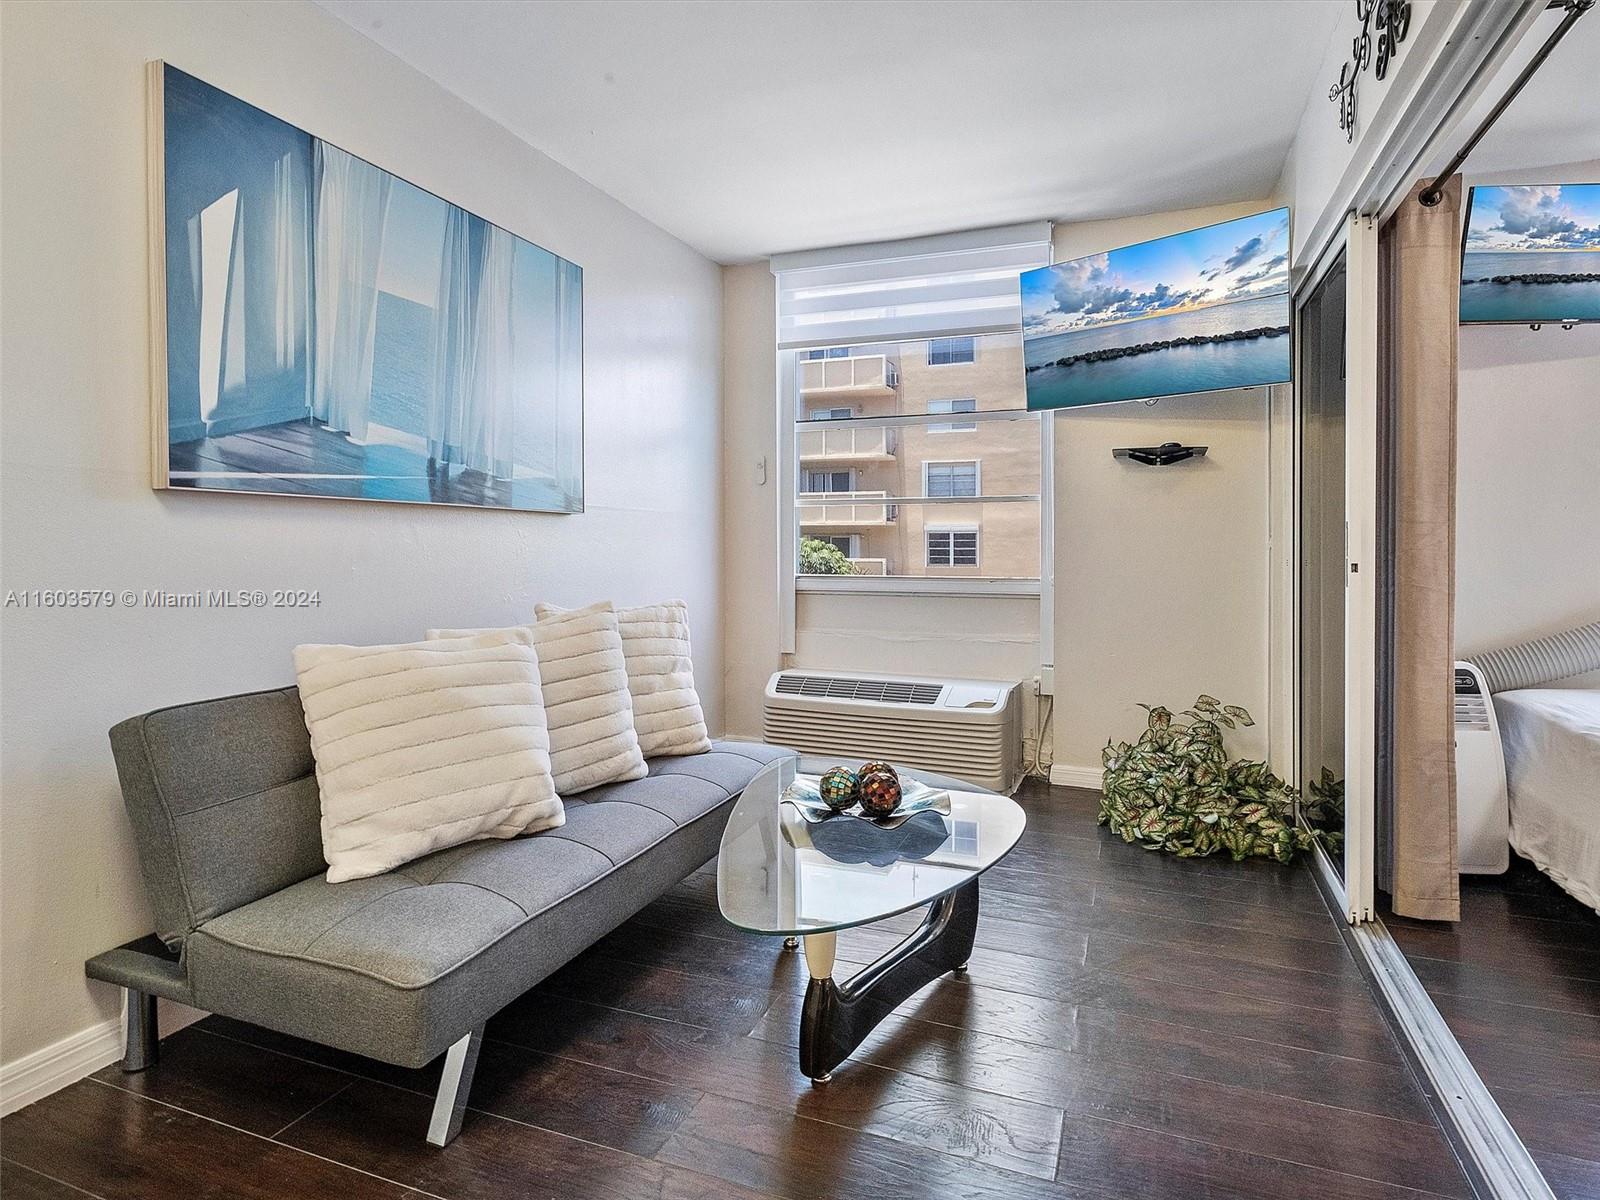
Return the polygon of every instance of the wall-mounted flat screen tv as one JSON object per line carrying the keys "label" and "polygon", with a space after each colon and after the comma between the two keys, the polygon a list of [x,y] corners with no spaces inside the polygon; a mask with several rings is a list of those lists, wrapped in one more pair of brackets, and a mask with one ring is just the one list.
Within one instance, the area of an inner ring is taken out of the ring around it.
{"label": "wall-mounted flat screen tv", "polygon": [[1026,272],[1021,277],[1027,408],[1058,409],[1287,382],[1291,378],[1289,274],[1289,209],[1282,208]]}
{"label": "wall-mounted flat screen tv", "polygon": [[1459,320],[1466,324],[1512,323],[1516,324],[1600,322],[1600,183],[1554,185],[1476,186],[1470,191],[1463,249]]}

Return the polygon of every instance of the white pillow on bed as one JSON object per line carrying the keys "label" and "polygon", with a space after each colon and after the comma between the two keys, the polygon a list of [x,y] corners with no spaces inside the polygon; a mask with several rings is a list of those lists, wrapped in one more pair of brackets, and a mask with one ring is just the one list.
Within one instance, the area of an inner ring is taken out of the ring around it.
{"label": "white pillow on bed", "polygon": [[304,645],[294,648],[295,669],[320,792],[322,841],[329,883],[375,875],[439,849],[483,838],[505,838],[562,825],[565,815],[553,779],[539,668],[530,635],[481,637],[378,646]]}
{"label": "white pillow on bed", "polygon": [[642,778],[648,772],[635,730],[617,614],[607,604],[531,624],[498,630],[428,630],[428,638],[450,638],[465,634],[530,638],[539,661],[555,786],[559,795],[569,795],[606,783]]}
{"label": "white pillow on bed", "polygon": [[[689,755],[708,752],[711,746],[703,711],[694,683],[687,604],[681,600],[668,600],[658,604],[616,608],[635,728],[644,757]],[[539,623],[560,616],[570,617],[611,608],[607,602],[575,610],[565,610],[543,603],[535,607]]]}

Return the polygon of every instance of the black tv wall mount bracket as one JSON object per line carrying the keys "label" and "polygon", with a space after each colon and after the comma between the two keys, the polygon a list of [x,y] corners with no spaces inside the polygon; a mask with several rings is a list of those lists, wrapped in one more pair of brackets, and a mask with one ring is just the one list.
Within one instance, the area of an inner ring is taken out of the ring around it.
{"label": "black tv wall mount bracket", "polygon": [[1158,446],[1113,448],[1112,454],[1115,459],[1126,459],[1148,466],[1164,466],[1206,456],[1208,446],[1189,446],[1174,442],[1167,442]]}

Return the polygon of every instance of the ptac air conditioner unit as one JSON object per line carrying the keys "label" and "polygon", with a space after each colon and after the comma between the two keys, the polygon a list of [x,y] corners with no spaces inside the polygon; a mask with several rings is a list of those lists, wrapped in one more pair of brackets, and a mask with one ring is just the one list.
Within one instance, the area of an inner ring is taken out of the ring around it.
{"label": "ptac air conditioner unit", "polygon": [[1454,721],[1457,786],[1458,862],[1461,873],[1503,873],[1509,868],[1509,819],[1506,770],[1496,711],[1481,671],[1472,663],[1456,661],[1454,673]]}
{"label": "ptac air conditioner unit", "polygon": [[1004,793],[1011,793],[1020,781],[1022,757],[1020,684],[1005,682],[859,674],[792,669],[774,673],[766,687],[764,714],[764,740],[819,756],[836,756],[846,764],[871,758],[919,767]]}

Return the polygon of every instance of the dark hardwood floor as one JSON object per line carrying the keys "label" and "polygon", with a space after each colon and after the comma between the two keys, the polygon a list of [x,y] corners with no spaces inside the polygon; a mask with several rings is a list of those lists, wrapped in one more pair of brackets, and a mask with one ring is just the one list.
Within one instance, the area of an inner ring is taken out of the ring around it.
{"label": "dark hardwood floor", "polygon": [[1565,1200],[1600,1198],[1600,915],[1564,892],[1530,863],[1513,854],[1511,869],[1503,876],[1463,875],[1460,921],[1454,925],[1412,921],[1384,912],[1383,918],[1435,1004],[1556,1193]]}
{"label": "dark hardwood floor", "polygon": [[[7,1118],[0,1127],[1,1185],[9,1197],[386,1197],[501,1198],[962,1197],[968,1200],[1085,1197],[1410,1200],[1471,1194],[1304,866],[1176,860],[1127,846],[1094,826],[1095,794],[1033,786],[1022,795],[1031,826],[1016,851],[984,877],[978,941],[968,976],[942,978],[888,1019],[826,1086],[814,1087],[797,1071],[795,1045],[805,974],[800,956],[728,926],[717,913],[713,867],[701,870],[491,1021],[462,1135],[447,1149],[428,1147],[423,1136],[436,1069],[407,1072],[213,1016],[170,1036],[157,1069],[126,1077],[113,1066]],[[909,916],[839,936],[842,962],[867,963],[916,922]]]}

